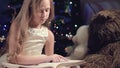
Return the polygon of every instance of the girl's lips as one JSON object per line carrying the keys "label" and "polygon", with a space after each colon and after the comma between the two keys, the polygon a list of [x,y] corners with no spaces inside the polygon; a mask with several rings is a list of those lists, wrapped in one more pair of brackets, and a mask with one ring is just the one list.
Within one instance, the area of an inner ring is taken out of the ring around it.
{"label": "girl's lips", "polygon": [[41,18],[40,20],[47,20],[45,18]]}

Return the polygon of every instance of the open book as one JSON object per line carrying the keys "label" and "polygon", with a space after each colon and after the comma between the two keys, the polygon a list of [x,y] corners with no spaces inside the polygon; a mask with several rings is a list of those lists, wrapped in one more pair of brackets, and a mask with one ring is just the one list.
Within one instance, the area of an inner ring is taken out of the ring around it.
{"label": "open book", "polygon": [[4,62],[1,64],[5,67],[12,68],[20,68],[18,67],[27,68],[68,68],[72,66],[79,66],[85,62],[82,60],[70,60],[68,61],[63,62],[65,61],[61,62],[55,63],[43,63],[36,65],[25,66],[25,65],[12,64],[10,63]]}

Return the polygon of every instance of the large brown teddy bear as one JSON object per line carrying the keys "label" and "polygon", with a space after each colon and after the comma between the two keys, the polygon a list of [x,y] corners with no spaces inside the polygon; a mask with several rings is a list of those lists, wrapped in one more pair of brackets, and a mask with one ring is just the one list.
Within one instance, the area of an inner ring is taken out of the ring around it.
{"label": "large brown teddy bear", "polygon": [[84,59],[87,63],[82,67],[85,68],[120,68],[120,11],[118,10],[103,10],[105,11],[101,11],[94,16],[91,20],[89,25],[88,32],[89,36],[88,41],[88,45],[89,51],[88,49],[88,54]]}

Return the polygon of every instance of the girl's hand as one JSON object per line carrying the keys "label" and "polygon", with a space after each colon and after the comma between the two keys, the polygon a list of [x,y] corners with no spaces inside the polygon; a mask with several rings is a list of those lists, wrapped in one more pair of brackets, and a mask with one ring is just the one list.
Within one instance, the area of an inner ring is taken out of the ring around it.
{"label": "girl's hand", "polygon": [[52,62],[58,62],[67,61],[68,59],[60,55],[56,54],[49,56],[52,58]]}

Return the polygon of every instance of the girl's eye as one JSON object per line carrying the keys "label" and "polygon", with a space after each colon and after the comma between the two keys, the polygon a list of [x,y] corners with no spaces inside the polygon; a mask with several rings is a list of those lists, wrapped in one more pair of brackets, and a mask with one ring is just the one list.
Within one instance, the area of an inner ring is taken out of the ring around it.
{"label": "girl's eye", "polygon": [[49,12],[50,9],[42,9],[37,11],[37,12],[41,13],[45,12]]}
{"label": "girl's eye", "polygon": [[48,10],[50,9],[46,9],[46,12],[50,11]]}

